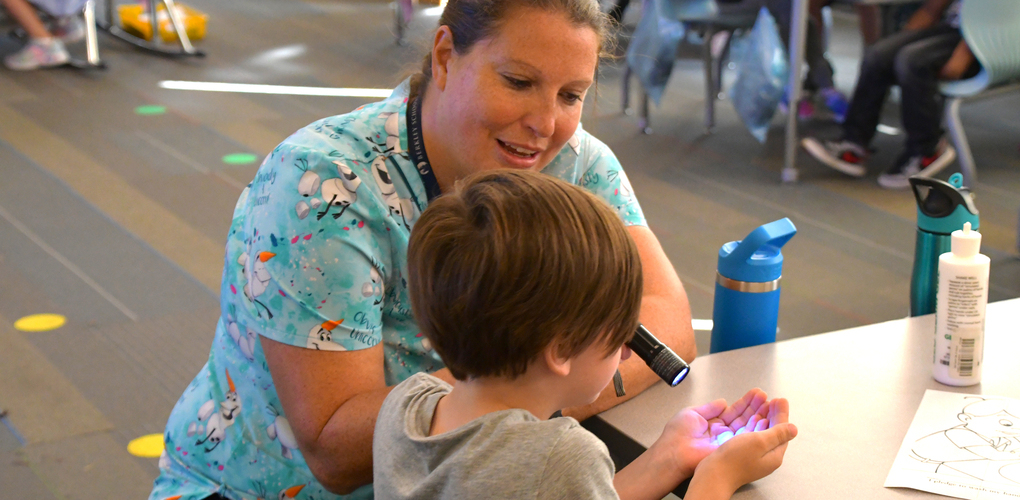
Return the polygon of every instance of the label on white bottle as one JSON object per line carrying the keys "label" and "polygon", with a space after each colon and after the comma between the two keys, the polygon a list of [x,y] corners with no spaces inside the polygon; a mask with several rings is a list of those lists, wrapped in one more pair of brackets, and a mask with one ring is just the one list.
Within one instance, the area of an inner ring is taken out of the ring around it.
{"label": "label on white bottle", "polygon": [[976,276],[956,275],[946,280],[945,286],[946,314],[938,319],[945,321],[945,334],[944,351],[936,353],[937,362],[947,367],[949,376],[956,378],[968,378],[979,376],[983,352],[982,348],[985,292],[982,282]]}
{"label": "label on white bottle", "polygon": [[959,329],[952,335],[950,373],[952,377],[967,378],[974,376],[976,368],[980,368],[982,348],[981,344],[982,336],[980,327],[964,327]]}

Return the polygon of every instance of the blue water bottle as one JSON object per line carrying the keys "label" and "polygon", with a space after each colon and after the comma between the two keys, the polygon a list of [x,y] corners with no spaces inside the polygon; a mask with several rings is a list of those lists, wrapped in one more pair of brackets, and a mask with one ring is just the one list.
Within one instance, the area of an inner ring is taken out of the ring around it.
{"label": "blue water bottle", "polygon": [[973,197],[969,190],[962,185],[962,176],[958,173],[954,173],[947,182],[935,179],[912,176],[909,181],[917,202],[917,229],[910,295],[910,317],[934,313],[936,306],[936,293],[938,286],[938,264],[940,255],[951,251],[951,235],[953,231],[962,229],[965,222],[970,222],[973,230],[979,229],[979,213],[973,202]]}
{"label": "blue water bottle", "polygon": [[768,343],[776,340],[780,293],[779,283],[782,272],[783,256],[780,248],[796,234],[796,228],[787,217],[758,227],[742,240],[729,242],[722,246],[719,253],[715,291],[711,345],[712,353]]}

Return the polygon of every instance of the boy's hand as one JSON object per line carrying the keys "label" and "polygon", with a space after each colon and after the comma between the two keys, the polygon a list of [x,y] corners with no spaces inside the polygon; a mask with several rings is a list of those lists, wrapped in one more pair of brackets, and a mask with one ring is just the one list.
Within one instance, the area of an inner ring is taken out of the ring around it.
{"label": "boy's hand", "polygon": [[[767,422],[767,428],[756,429],[760,432],[739,432],[733,438],[721,445],[717,451],[704,459],[698,467],[695,482],[716,482],[718,486],[724,486],[730,494],[743,485],[769,475],[781,465],[789,441],[797,435],[797,427],[788,423],[789,405],[785,399],[775,399],[768,405]],[[759,427],[760,423],[754,426]]]}
{"label": "boy's hand", "polygon": [[732,405],[727,407],[725,400],[720,399],[698,407],[685,408],[676,414],[666,425],[660,438],[654,443],[649,451],[664,454],[674,464],[673,468],[678,474],[678,481],[682,481],[692,476],[699,463],[730,437],[759,427],[763,429],[768,427],[767,414],[769,407],[766,403],[767,395],[759,389],[753,389]]}

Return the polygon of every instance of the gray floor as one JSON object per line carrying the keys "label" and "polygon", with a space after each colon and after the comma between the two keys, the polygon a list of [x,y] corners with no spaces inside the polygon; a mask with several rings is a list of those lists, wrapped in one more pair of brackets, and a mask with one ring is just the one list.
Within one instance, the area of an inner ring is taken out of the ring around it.
{"label": "gray floor", "polygon": [[[345,112],[367,101],[362,99],[202,93],[159,89],[161,79],[346,87],[392,87],[419,61],[420,45],[396,46],[391,32],[392,14],[385,2],[248,1],[196,0],[193,5],[210,14],[205,59],[169,59],[148,54],[107,36],[101,36],[101,53],[108,71],[51,70],[25,73],[0,71],[0,261],[0,407],[9,410],[0,431],[0,498],[144,498],[156,473],[155,460],[132,457],[124,448],[133,437],[160,432],[177,397],[205,360],[218,308],[215,290],[219,282],[223,245],[235,199],[257,167],[225,165],[220,159],[231,152],[264,155],[292,131],[320,117]],[[906,315],[916,213],[910,193],[880,190],[874,178],[897,154],[902,136],[879,135],[873,168],[866,179],[850,179],[800,156],[801,181],[793,185],[780,185],[783,131],[778,117],[765,144],[760,146],[740,124],[728,101],[720,102],[715,134],[702,134],[702,72],[698,60],[680,60],[675,69],[661,107],[652,109],[654,134],[641,135],[633,117],[620,114],[620,62],[604,65],[597,102],[588,102],[584,125],[613,148],[626,168],[648,218],[685,283],[696,318],[711,318],[715,261],[719,246],[779,217],[791,217],[800,232],[786,247],[779,337],[791,338],[902,317]],[[985,252],[992,258],[991,300],[1020,297],[1020,264],[1015,251],[1020,189],[1020,94],[965,104],[962,114],[979,167],[978,197]],[[853,16],[837,13],[831,50],[840,88],[851,90],[861,49]],[[15,319],[44,311],[66,315],[68,325],[48,333],[15,332]],[[435,19],[419,15],[411,28],[411,40],[422,41]],[[138,116],[133,109],[146,103],[167,106],[166,115]],[[835,127],[819,122],[803,126],[808,133],[835,135]],[[885,123],[898,127],[896,104],[887,106]],[[18,49],[17,41],[0,38],[0,54]],[[707,353],[708,333],[698,332],[700,350]]]}

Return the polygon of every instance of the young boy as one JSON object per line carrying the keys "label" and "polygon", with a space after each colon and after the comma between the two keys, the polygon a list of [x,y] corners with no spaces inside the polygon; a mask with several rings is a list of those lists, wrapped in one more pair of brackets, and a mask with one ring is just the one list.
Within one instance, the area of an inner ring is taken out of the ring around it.
{"label": "young boy", "polygon": [[752,390],[731,408],[722,400],[679,412],[667,425],[660,439],[633,463],[616,474],[606,446],[570,417],[550,418],[558,409],[589,405],[610,382],[620,361],[631,353],[624,345],[637,328],[642,289],[641,265],[637,249],[614,210],[588,192],[552,177],[530,171],[502,170],[475,174],[460,182],[454,192],[434,200],[416,223],[408,247],[408,282],[413,311],[423,332],[458,382],[453,387],[428,374],[417,374],[395,387],[384,402],[376,424],[373,445],[375,494],[377,499],[486,498],[610,498],[659,499],[693,474],[687,499],[728,498],[741,485],[769,474],[781,464],[787,442],[796,435],[785,399],[768,402],[762,390]]}

